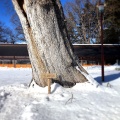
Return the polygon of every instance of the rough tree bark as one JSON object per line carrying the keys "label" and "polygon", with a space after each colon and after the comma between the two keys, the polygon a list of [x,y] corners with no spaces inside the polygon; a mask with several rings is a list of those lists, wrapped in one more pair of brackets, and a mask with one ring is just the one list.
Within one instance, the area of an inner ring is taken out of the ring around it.
{"label": "rough tree bark", "polygon": [[56,80],[63,85],[66,83],[70,85],[71,85],[77,82],[83,82],[87,81],[83,74],[80,73],[76,68],[76,66],[79,66],[79,69],[83,72],[87,74],[87,72],[80,65],[76,60],[73,53],[72,47],[69,41],[67,34],[65,23],[64,16],[61,4],[59,0],[12,0],[16,11],[20,19],[27,42],[28,49],[30,60],[31,62],[33,75],[33,79],[38,85],[43,87],[47,85],[47,81],[42,79],[41,74],[44,73],[55,73],[57,74],[57,78]]}

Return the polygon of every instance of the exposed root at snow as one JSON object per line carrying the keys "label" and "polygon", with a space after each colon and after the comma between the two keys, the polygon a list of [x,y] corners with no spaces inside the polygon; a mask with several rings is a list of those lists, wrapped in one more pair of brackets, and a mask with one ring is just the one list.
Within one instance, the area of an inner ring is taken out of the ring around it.
{"label": "exposed root at snow", "polygon": [[81,71],[77,65],[76,68],[80,73],[84,75],[89,82],[96,87],[98,87],[100,84],[96,81],[95,80],[91,75],[87,74],[86,73]]}

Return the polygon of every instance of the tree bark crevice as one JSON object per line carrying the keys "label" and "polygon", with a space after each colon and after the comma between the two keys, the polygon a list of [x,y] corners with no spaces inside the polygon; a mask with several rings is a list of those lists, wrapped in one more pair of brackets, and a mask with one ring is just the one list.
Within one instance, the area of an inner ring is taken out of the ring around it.
{"label": "tree bark crevice", "polygon": [[[23,28],[24,32],[28,32],[27,33],[26,39],[27,38],[29,39],[28,43],[29,41],[28,47],[27,45],[29,54],[31,60],[31,64],[33,69],[32,68],[33,73],[33,79],[35,80],[36,78],[35,76],[37,76],[37,79],[36,83],[41,86],[46,86],[47,84],[47,80],[42,80],[41,75],[42,73],[46,73],[47,71],[44,64],[41,59],[39,55],[38,54],[36,47],[36,45],[33,34],[31,27],[29,23],[29,19],[28,21],[26,10],[24,10],[23,5],[25,8],[24,1],[25,0],[14,0],[15,3],[16,1],[17,9],[19,8],[19,11],[18,11],[22,17],[22,18],[21,22],[24,23]],[[35,62],[37,65],[37,67],[36,66],[36,65],[32,63],[33,58],[34,59],[36,59]],[[41,69],[41,71],[37,70],[40,69]],[[34,75],[34,74],[38,74],[36,75]],[[35,68],[39,68],[37,69]]]}

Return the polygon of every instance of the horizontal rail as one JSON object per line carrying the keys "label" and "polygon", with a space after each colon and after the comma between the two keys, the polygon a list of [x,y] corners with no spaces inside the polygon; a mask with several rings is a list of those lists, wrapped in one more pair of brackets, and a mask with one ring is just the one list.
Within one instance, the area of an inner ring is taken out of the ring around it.
{"label": "horizontal rail", "polygon": [[11,67],[20,68],[31,68],[31,64],[14,64],[16,65],[12,64],[0,64],[0,67],[8,67],[13,68]]}

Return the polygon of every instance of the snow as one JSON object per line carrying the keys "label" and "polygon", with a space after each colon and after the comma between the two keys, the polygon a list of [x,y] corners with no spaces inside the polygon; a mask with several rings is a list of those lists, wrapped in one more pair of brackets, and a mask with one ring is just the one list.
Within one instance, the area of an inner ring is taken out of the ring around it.
{"label": "snow", "polygon": [[21,84],[19,83],[24,84],[28,84],[30,81],[32,77],[31,70],[30,68],[24,68],[26,69],[21,68],[23,69],[19,68],[13,68],[1,67],[0,70],[0,86],[6,85],[17,84]]}
{"label": "snow", "polygon": [[27,44],[27,42],[25,41],[16,41],[15,44]]}
{"label": "snow", "polygon": [[89,82],[83,83],[77,83],[74,87],[70,88],[64,88],[58,84],[55,83],[51,85],[51,94],[47,95],[47,87],[43,88],[42,88],[38,86],[34,83],[31,83],[35,85],[33,86],[28,87],[29,82],[30,82],[32,77],[32,73],[30,68],[0,68],[0,120],[120,120],[120,71],[116,70],[116,68],[120,68],[120,66],[116,65],[112,65],[114,66],[105,66],[105,82],[101,84],[101,66],[95,66],[85,67],[85,68],[92,77],[100,84],[98,87],[95,86]]}

